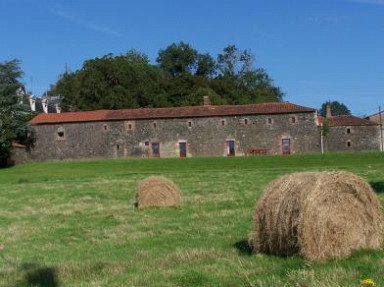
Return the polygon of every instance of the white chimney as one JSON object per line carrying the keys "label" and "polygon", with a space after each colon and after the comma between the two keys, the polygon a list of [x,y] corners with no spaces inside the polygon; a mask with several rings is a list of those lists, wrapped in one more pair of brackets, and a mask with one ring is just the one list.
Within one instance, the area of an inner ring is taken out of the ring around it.
{"label": "white chimney", "polygon": [[29,102],[31,111],[34,112],[36,111],[36,102],[34,98],[33,99],[33,95],[30,95],[29,98]]}
{"label": "white chimney", "polygon": [[47,99],[43,99],[42,101],[42,105],[44,113],[48,113],[48,106]]}

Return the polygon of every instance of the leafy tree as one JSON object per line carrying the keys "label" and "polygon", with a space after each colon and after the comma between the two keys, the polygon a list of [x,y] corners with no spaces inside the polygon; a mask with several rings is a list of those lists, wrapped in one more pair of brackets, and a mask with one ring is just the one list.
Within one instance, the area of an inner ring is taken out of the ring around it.
{"label": "leafy tree", "polygon": [[327,104],[330,104],[331,108],[331,112],[332,116],[347,115],[351,115],[351,113],[350,111],[346,105],[337,101],[330,101],[332,102],[327,102],[323,103],[319,111],[320,115],[324,117],[326,117],[326,108]]}
{"label": "leafy tree", "polygon": [[206,77],[210,77],[216,74],[217,65],[216,62],[211,55],[207,53],[208,54],[200,54],[198,55],[197,64],[197,69],[195,75],[200,76]]}
{"label": "leafy tree", "polygon": [[170,45],[164,50],[159,50],[159,55],[156,61],[159,63],[160,68],[168,72],[173,76],[177,76],[183,73],[191,73],[194,68],[195,70],[198,59],[198,52],[188,43],[181,42],[177,44],[174,43]]}
{"label": "leafy tree", "polygon": [[31,115],[27,111],[27,106],[22,103],[22,99],[17,91],[24,88],[23,87],[19,80],[23,73],[20,68],[20,61],[16,60],[7,61],[0,64],[0,166],[6,166],[9,162],[13,142],[17,141],[24,144],[28,144],[30,138],[29,133],[30,131],[26,123],[30,119]]}

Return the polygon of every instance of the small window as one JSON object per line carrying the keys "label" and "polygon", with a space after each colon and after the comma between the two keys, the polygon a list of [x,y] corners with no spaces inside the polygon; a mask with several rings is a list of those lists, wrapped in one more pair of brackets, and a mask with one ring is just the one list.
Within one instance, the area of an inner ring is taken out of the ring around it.
{"label": "small window", "polygon": [[150,142],[149,141],[145,141],[144,145],[148,147],[150,144]]}
{"label": "small window", "polygon": [[346,129],[347,134],[350,134],[351,133],[351,129],[349,128]]}
{"label": "small window", "polygon": [[243,122],[244,122],[244,125],[248,125],[249,123],[249,121],[246,117]]}
{"label": "small window", "polygon": [[118,143],[116,146],[117,151],[118,150],[120,149],[120,145]]}
{"label": "small window", "polygon": [[61,127],[57,129],[57,140],[61,141],[64,140],[65,140],[65,132],[63,127]]}
{"label": "small window", "polygon": [[153,128],[156,129],[157,127],[157,122],[153,122]]}
{"label": "small window", "polygon": [[291,123],[296,123],[297,122],[297,118],[294,116],[292,117],[291,118]]}
{"label": "small window", "polygon": [[224,119],[222,119],[220,123],[221,123],[221,126],[225,126],[226,124],[226,120]]}
{"label": "small window", "polygon": [[267,124],[272,124],[273,122],[272,118],[267,118]]}
{"label": "small window", "polygon": [[107,124],[104,124],[103,126],[103,130],[106,131],[108,131],[109,128]]}
{"label": "small window", "polygon": [[192,121],[188,121],[187,125],[189,129],[190,128],[192,127]]}
{"label": "small window", "polygon": [[123,124],[125,124],[125,129],[127,132],[132,131],[134,130],[135,126],[134,121],[127,121]]}
{"label": "small window", "polygon": [[351,146],[351,141],[347,141],[347,147],[350,148]]}

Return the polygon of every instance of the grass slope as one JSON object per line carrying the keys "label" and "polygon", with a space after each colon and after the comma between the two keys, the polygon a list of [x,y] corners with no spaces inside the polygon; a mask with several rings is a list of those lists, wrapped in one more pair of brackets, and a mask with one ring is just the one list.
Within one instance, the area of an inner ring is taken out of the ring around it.
{"label": "grass slope", "polygon": [[[283,174],[295,171],[341,169],[355,172],[370,182],[377,190],[380,200],[384,202],[384,157],[382,153],[354,154],[250,157],[244,158],[212,158],[86,161],[36,163],[0,170],[0,286],[240,286],[359,286],[361,279],[371,278],[380,286],[384,286],[384,260],[382,251],[365,250],[354,253],[350,258],[318,264],[307,262],[298,257],[288,258],[251,254],[246,242],[250,233],[254,204],[263,189],[270,181]],[[137,182],[151,174],[162,174],[174,180],[182,190],[182,204],[181,208],[136,210],[134,207]]]}

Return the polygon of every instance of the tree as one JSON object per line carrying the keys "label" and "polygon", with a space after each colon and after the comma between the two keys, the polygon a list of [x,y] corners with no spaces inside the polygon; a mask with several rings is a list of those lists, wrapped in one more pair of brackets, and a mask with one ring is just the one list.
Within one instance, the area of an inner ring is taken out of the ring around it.
{"label": "tree", "polygon": [[216,74],[217,65],[215,61],[212,56],[208,53],[206,54],[200,54],[198,55],[197,64],[197,68],[195,74],[195,75],[200,76],[206,77],[210,77]]}
{"label": "tree", "polygon": [[331,112],[332,116],[347,115],[351,115],[351,113],[350,111],[346,105],[337,101],[330,101],[332,102],[327,102],[323,103],[319,111],[320,115],[324,117],[326,117],[326,108],[327,104],[330,104],[331,108]]}
{"label": "tree", "polygon": [[27,110],[27,106],[22,103],[22,99],[18,93],[18,90],[23,89],[23,86],[19,80],[23,73],[20,68],[20,61],[16,60],[11,60],[11,61],[0,63],[0,166],[8,165],[11,153],[12,144],[15,140],[22,144],[30,143],[29,140],[31,137],[29,133],[30,130],[26,122],[30,119],[31,115]]}
{"label": "tree", "polygon": [[160,50],[158,58],[156,60],[158,63],[160,68],[168,72],[173,76],[177,76],[184,73],[191,73],[196,67],[198,59],[198,52],[188,43],[181,42],[177,44],[175,43],[170,45],[164,50]]}

